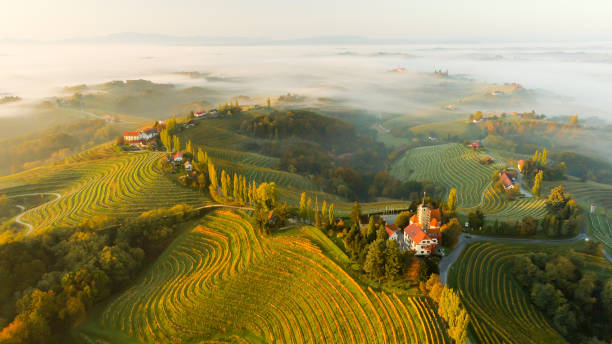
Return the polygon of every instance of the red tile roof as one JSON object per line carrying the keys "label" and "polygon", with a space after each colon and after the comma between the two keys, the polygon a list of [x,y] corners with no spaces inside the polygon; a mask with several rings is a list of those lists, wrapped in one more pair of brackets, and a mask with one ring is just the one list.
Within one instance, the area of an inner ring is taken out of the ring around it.
{"label": "red tile roof", "polygon": [[137,131],[127,131],[123,133],[124,138],[126,136],[138,136],[139,134],[139,132]]}
{"label": "red tile roof", "polygon": [[385,229],[389,237],[390,237],[394,234],[397,229],[397,226],[394,224],[389,225],[385,226]]}
{"label": "red tile roof", "polygon": [[439,224],[438,220],[434,217],[433,217],[430,222],[430,227],[438,227],[439,225]]}
{"label": "red tile roof", "polygon": [[502,173],[500,176],[500,179],[506,188],[507,187],[514,185],[506,173]]}
{"label": "red tile roof", "polygon": [[406,233],[412,240],[415,244],[419,244],[422,240],[428,240],[430,239],[428,235],[423,231],[419,225],[415,224],[411,224],[404,229],[404,233]]}
{"label": "red tile roof", "polygon": [[436,219],[438,222],[439,224],[441,221],[441,216],[440,209],[432,209],[430,213],[430,217],[433,219]]}

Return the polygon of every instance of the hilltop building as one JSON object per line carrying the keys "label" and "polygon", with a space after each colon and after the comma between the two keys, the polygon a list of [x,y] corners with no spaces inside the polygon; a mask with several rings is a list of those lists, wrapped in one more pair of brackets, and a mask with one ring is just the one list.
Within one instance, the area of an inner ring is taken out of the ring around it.
{"label": "hilltop building", "polygon": [[417,213],[410,218],[410,223],[404,230],[404,239],[405,245],[417,255],[422,255],[427,256],[431,254],[435,247],[441,244],[441,232],[440,228],[441,222],[441,216],[440,209],[431,209],[423,203],[417,207]]}
{"label": "hilltop building", "polygon": [[141,146],[146,144],[147,142],[156,137],[160,135],[156,128],[146,128],[138,131],[128,131],[123,133],[123,137],[126,144],[133,145],[139,145]]}

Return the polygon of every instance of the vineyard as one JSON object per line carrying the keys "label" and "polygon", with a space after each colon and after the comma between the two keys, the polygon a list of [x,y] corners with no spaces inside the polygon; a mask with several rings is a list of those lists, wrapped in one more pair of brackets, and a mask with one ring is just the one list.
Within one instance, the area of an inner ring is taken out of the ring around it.
{"label": "vineyard", "polygon": [[589,232],[590,235],[602,243],[612,253],[612,227],[609,221],[609,217],[606,215],[596,211],[596,214],[587,214],[587,218],[590,231]]}
{"label": "vineyard", "polygon": [[34,230],[50,226],[69,226],[78,224],[84,220],[98,215],[131,216],[151,209],[167,207],[180,203],[196,206],[202,206],[209,201],[204,195],[173,183],[163,173],[160,167],[160,160],[165,154],[157,152],[137,153],[115,153],[111,150],[106,152],[100,157],[103,151],[89,154],[96,155],[95,159],[85,159],[61,165],[53,165],[0,179],[0,192],[10,195],[23,194],[31,192],[55,192],[61,194],[61,197],[26,212],[21,220],[34,226]]}
{"label": "vineyard", "polygon": [[482,201],[481,208],[490,218],[494,218],[502,220],[509,219],[520,219],[526,216],[530,216],[539,219],[544,217],[547,212],[544,199],[530,198],[522,198],[512,201],[507,201],[490,185],[486,190]]}
{"label": "vineyard", "polygon": [[480,242],[469,245],[451,268],[449,272],[449,285],[459,289],[461,297],[471,316],[471,334],[481,343],[561,343],[565,341],[549,324],[542,314],[532,305],[528,297],[512,277],[509,265],[512,258],[518,254],[527,252],[526,247]]}
{"label": "vineyard", "polygon": [[216,211],[204,217],[196,227],[180,236],[135,284],[110,302],[74,332],[76,338],[83,342],[116,342],[129,341],[152,342],[198,342],[202,341],[235,342],[323,343],[328,342],[372,343],[450,343],[447,335],[427,299],[363,288],[340,267],[346,257],[340,251],[324,253],[320,246],[332,246],[318,243],[327,239],[313,227],[306,227],[270,237],[259,237],[244,214],[226,211]]}
{"label": "vineyard", "polygon": [[431,180],[447,189],[456,188],[458,197],[458,206],[462,208],[474,207],[480,204],[482,195],[489,184],[494,171],[504,166],[497,163],[490,165],[482,165],[478,161],[486,156],[457,144],[444,144],[435,146],[419,147],[406,152],[392,167],[391,174],[403,181],[412,180]]}
{"label": "vineyard", "polygon": [[548,194],[552,188],[562,184],[566,191],[570,193],[574,199],[588,207],[591,203],[595,203],[598,207],[602,207],[608,209],[612,209],[612,186],[610,185],[602,184],[589,181],[583,182],[576,180],[566,180],[558,182],[547,182],[543,184],[543,194]]}

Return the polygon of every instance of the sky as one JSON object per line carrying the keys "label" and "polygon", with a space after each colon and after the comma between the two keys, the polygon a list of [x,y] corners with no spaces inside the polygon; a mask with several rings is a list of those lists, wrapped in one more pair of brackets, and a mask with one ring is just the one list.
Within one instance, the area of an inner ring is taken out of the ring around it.
{"label": "sky", "polygon": [[420,1],[398,0],[310,0],[306,1],[286,0],[107,0],[103,1],[95,0],[4,0],[2,4],[4,17],[0,21],[0,39],[17,39],[53,41],[81,37],[103,36],[116,33],[131,32],[185,36],[239,37],[277,39],[290,39],[323,36],[362,36],[375,39],[389,39],[422,40],[430,39],[463,40],[469,39],[522,41],[539,40],[605,40],[612,36],[612,0],[518,0],[506,1],[484,0],[436,0]]}

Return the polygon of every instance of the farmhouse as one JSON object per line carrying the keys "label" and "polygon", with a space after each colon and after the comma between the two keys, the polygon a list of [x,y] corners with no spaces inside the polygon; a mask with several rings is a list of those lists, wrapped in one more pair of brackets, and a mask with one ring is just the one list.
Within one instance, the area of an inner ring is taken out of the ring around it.
{"label": "farmhouse", "polygon": [[505,189],[508,190],[512,189],[514,186],[514,175],[509,172],[502,172],[500,175],[500,180],[502,183]]}
{"label": "farmhouse", "polygon": [[123,137],[125,142],[131,145],[144,145],[148,141],[159,135],[159,133],[156,128],[147,128],[142,130],[136,131],[128,131],[123,133]]}
{"label": "farmhouse", "polygon": [[193,167],[191,163],[189,162],[191,161],[185,161],[184,166],[185,171],[190,172],[193,170]]}
{"label": "farmhouse", "polygon": [[176,163],[182,162],[183,160],[183,154],[181,152],[177,152],[172,156],[172,160]]}

